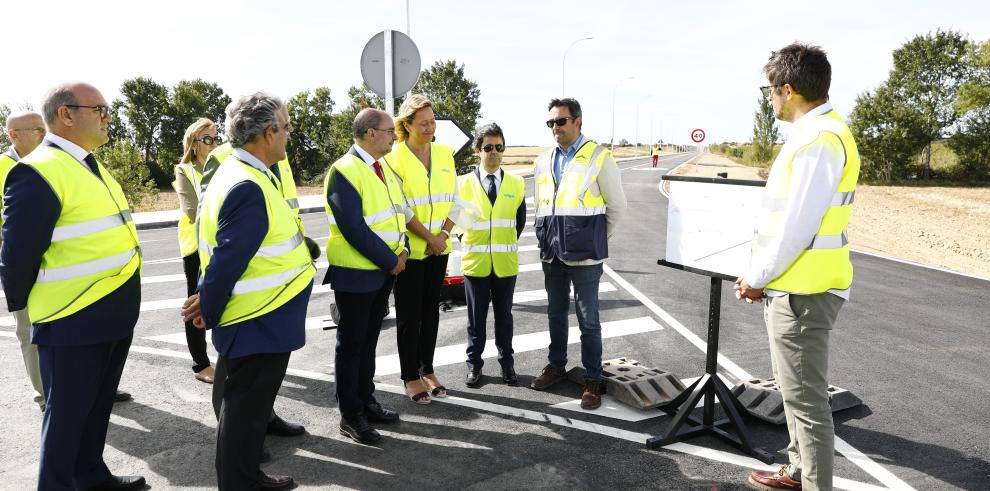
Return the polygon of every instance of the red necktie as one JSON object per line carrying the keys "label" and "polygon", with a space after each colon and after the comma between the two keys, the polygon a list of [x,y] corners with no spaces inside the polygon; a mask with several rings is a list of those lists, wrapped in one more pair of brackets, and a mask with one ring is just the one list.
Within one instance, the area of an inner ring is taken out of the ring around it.
{"label": "red necktie", "polygon": [[381,180],[384,184],[385,181],[381,166],[380,165],[378,161],[376,159],[373,164],[376,174]]}

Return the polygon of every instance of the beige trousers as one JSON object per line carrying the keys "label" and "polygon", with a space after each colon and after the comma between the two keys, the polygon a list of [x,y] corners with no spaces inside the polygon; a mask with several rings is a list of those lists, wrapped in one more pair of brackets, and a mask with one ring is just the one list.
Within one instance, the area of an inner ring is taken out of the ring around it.
{"label": "beige trousers", "polygon": [[834,430],[828,394],[828,375],[829,333],[845,300],[829,292],[812,295],[788,295],[768,298],[763,312],[769,335],[773,373],[783,398],[784,410],[790,441],[787,449],[790,463],[788,471],[792,478],[801,480],[804,490],[832,490],[834,450]]}
{"label": "beige trousers", "polygon": [[20,343],[20,347],[26,370],[35,392],[34,401],[40,405],[44,404],[44,392],[40,373],[39,360],[37,346],[31,343],[31,323],[29,318],[27,308],[13,312],[16,322],[16,335]]}

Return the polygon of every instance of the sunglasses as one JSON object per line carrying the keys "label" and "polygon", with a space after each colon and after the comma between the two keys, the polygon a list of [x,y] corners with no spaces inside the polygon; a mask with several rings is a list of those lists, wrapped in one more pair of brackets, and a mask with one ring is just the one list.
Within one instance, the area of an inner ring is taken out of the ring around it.
{"label": "sunglasses", "polygon": [[100,113],[101,118],[108,118],[110,114],[110,109],[108,105],[65,105],[65,107],[74,108],[86,108],[98,110]]}
{"label": "sunglasses", "polygon": [[201,142],[207,145],[214,145],[212,144],[220,145],[224,142],[221,136],[212,137],[207,135],[195,140],[196,141]]}
{"label": "sunglasses", "polygon": [[505,148],[506,147],[502,144],[487,144],[482,147],[483,152],[491,152],[493,149],[498,152],[504,152]]}
{"label": "sunglasses", "polygon": [[567,124],[568,120],[573,120],[577,118],[572,116],[570,117],[564,117],[546,121],[547,127],[552,129],[555,125],[558,126],[563,126]]}
{"label": "sunglasses", "polygon": [[772,88],[781,87],[784,85],[782,84],[778,84],[780,85],[775,85],[761,86],[760,89],[761,92],[763,97],[765,98],[769,97],[770,91]]}

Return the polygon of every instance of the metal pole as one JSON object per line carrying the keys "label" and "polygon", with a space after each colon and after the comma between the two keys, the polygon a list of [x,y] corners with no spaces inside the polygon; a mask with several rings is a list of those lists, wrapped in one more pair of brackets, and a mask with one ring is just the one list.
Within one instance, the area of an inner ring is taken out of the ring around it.
{"label": "metal pole", "polygon": [[392,116],[394,116],[394,90],[393,85],[394,81],[393,76],[393,45],[392,30],[384,30],[384,52],[385,84],[385,110]]}
{"label": "metal pole", "polygon": [[410,37],[411,39],[410,20],[410,5],[409,0],[406,0],[406,14],[407,26],[406,35]]}
{"label": "metal pole", "polygon": [[566,63],[566,57],[569,51],[573,46],[582,41],[589,40],[593,39],[593,36],[583,38],[579,39],[572,42],[565,51],[563,55],[562,62],[562,89],[561,96],[566,97],[565,87],[566,77],[565,73]]}

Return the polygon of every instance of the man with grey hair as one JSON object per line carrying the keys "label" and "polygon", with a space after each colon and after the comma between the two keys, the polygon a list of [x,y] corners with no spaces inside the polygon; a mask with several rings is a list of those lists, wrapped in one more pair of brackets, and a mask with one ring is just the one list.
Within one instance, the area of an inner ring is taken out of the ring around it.
{"label": "man with grey hair", "polygon": [[285,157],[286,146],[292,127],[285,105],[279,99],[261,92],[241,98],[227,108],[227,131],[234,151],[220,164],[203,197],[198,221],[201,265],[199,292],[188,299],[181,314],[199,328],[212,329],[213,343],[225,368],[224,380],[216,380],[215,387],[222,387],[216,458],[219,490],[280,489],[294,486],[292,477],[268,475],[260,469],[265,435],[273,405],[287,369],[290,353],[305,345],[305,320],[315,267],[292,210],[286,202],[271,168]]}
{"label": "man with grey hair", "polygon": [[[27,156],[41,143],[46,133],[44,122],[41,115],[32,111],[23,111],[9,115],[6,122],[6,132],[12,144],[0,157],[0,194],[2,194],[7,175],[16,162],[20,160],[21,156]],[[37,347],[30,341],[30,330],[31,324],[26,308],[12,312],[16,322],[16,335],[19,341],[23,359],[28,376],[34,389],[34,402],[38,404],[43,412],[45,407],[42,383],[39,366]],[[3,199],[0,195],[0,213],[3,209]],[[3,223],[3,218],[0,214],[0,227]],[[0,236],[0,245],[2,245],[2,236]]]}
{"label": "man with grey hair", "polygon": [[329,267],[323,282],[331,286],[340,315],[335,354],[335,379],[336,397],[341,415],[339,429],[340,433],[362,444],[374,444],[381,440],[381,436],[369,423],[395,423],[399,418],[396,412],[382,407],[374,397],[375,351],[388,300],[396,275],[403,271],[409,252],[408,240],[405,235],[407,219],[405,202],[398,179],[384,158],[396,140],[395,127],[390,116],[382,110],[367,108],[358,113],[353,124],[354,145],[330,167],[325,180],[326,209],[329,225],[329,234],[326,248]]}
{"label": "man with grey hair", "polygon": [[47,490],[80,489],[133,489],[145,486],[143,476],[113,476],[102,458],[112,404],[133,336],[141,301],[139,240],[122,188],[91,153],[108,141],[107,127],[112,119],[105,99],[97,89],[85,83],[67,83],[50,90],[45,99],[42,112],[49,131],[40,145],[18,162],[6,177],[4,241],[0,256],[0,275],[10,311],[27,308],[32,325],[32,342],[37,346],[46,404],[42,433],[38,488]]}

